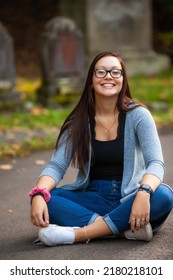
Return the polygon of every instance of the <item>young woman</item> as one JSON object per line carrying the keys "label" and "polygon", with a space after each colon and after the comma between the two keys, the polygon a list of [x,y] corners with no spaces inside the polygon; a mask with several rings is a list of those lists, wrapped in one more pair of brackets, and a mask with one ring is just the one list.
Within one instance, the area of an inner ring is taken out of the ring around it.
{"label": "young woman", "polygon": [[[155,124],[151,115],[145,107],[132,99],[129,87],[124,63],[118,54],[110,52],[104,52],[97,55],[90,66],[84,89],[78,104],[64,122],[57,140],[56,151],[40,176],[36,185],[29,194],[32,200],[31,207],[31,220],[33,224],[41,228],[39,232],[39,239],[45,244],[51,246],[63,244],[72,244],[78,242],[83,242],[95,238],[113,235],[137,240],[150,241],[153,236],[153,232],[159,229],[169,214],[173,206],[173,190],[167,185],[162,183],[165,168],[160,143]],[[58,188],[57,187],[71,163],[80,169],[75,182]]]}

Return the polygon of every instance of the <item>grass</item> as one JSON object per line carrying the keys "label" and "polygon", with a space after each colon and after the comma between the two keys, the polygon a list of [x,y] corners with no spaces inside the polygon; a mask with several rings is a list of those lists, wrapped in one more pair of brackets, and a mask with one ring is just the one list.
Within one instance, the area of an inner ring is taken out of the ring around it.
{"label": "grass", "polygon": [[0,160],[9,157],[21,157],[29,155],[31,151],[40,150],[46,150],[53,149],[55,145],[56,139],[58,135],[59,129],[63,121],[70,112],[71,111],[70,107],[63,110],[49,110],[34,106],[32,112],[17,112],[5,114],[1,115],[0,122],[0,134],[5,135],[4,141],[0,141],[3,144],[0,144]]}
{"label": "grass", "polygon": [[1,114],[0,123],[1,131],[4,127],[4,129],[23,128],[32,129],[30,130],[38,129],[45,130],[50,128],[51,127],[60,127],[62,123],[62,122],[71,111],[71,108],[62,109],[56,110],[50,110],[34,106],[31,112],[27,112],[23,111],[23,112],[19,111],[17,112]]}
{"label": "grass", "polygon": [[146,104],[148,104],[151,102],[166,102],[169,106],[173,106],[173,68],[172,68],[168,70],[167,70],[162,73],[158,75],[147,77],[143,77],[137,76],[130,79],[129,82],[132,93],[135,98],[142,102]]}
{"label": "grass", "polygon": [[[65,107],[62,109],[48,109],[40,107],[35,103],[36,97],[35,93],[40,84],[40,80],[36,79],[32,80],[17,78],[17,88],[22,94],[23,101],[25,105],[26,110],[17,110],[14,112],[2,113],[0,120],[0,146],[0,157],[1,159],[5,157],[25,156],[34,150],[38,150],[53,149],[58,134],[58,130],[66,117],[71,111],[72,107]],[[168,126],[173,124],[173,68],[172,68],[158,75],[147,77],[141,76],[137,76],[129,79],[129,83],[133,97],[137,100],[145,104],[151,108],[151,111],[158,127]]]}
{"label": "grass", "polygon": [[173,67],[157,75],[148,77],[141,76],[137,76],[129,79],[129,83],[132,95],[137,100],[148,106],[156,122],[158,129],[164,126],[168,126],[173,125]]}

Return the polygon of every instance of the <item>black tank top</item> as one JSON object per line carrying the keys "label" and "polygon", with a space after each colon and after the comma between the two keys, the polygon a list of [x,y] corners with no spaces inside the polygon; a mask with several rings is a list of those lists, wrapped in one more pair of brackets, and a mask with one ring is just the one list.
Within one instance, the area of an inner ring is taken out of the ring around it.
{"label": "black tank top", "polygon": [[95,132],[93,128],[92,131],[92,140],[93,154],[92,163],[90,171],[90,179],[109,180],[122,180],[123,171],[124,149],[124,134],[125,120],[126,114],[124,113],[120,113],[119,116],[118,134],[116,139],[112,140],[104,141],[102,141],[95,139]]}

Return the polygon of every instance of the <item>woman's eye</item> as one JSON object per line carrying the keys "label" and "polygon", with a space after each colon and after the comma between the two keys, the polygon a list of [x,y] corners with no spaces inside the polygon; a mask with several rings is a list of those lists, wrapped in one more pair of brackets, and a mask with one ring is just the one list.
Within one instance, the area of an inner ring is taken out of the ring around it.
{"label": "woman's eye", "polygon": [[114,75],[118,75],[119,73],[119,71],[117,70],[113,70],[110,72]]}
{"label": "woman's eye", "polygon": [[100,74],[105,74],[105,70],[97,70],[97,73]]}

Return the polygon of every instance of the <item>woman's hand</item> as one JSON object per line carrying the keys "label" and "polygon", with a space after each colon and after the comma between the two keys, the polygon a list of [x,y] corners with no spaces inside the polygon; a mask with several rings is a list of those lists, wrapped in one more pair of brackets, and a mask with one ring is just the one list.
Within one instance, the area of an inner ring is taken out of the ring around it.
{"label": "woman's hand", "polygon": [[49,217],[47,205],[44,199],[41,195],[37,195],[39,196],[35,196],[32,200],[32,202],[30,214],[32,224],[39,227],[47,227],[49,224]]}
{"label": "woman's hand", "polygon": [[150,213],[150,196],[149,194],[145,192],[140,191],[138,192],[137,193],[135,199],[133,203],[129,221],[131,228],[132,233],[135,229],[139,230],[139,229],[144,227],[149,221]]}

